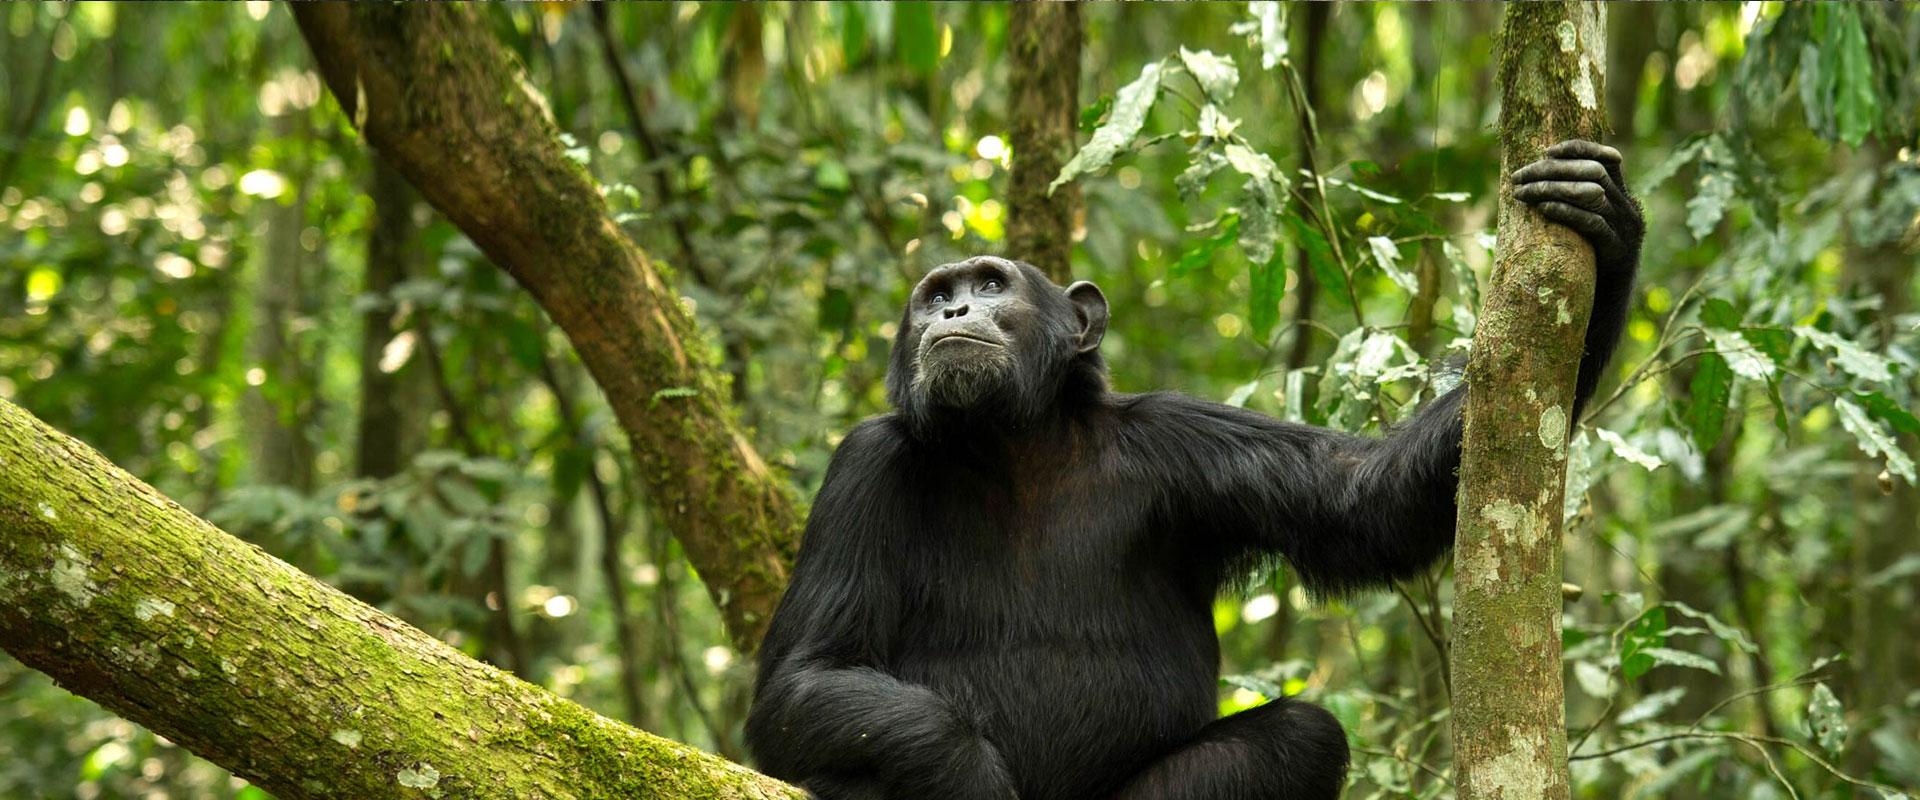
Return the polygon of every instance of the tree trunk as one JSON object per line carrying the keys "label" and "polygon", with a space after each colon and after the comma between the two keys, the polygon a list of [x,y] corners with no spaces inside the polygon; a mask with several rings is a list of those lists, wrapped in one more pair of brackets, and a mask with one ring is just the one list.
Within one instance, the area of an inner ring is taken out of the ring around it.
{"label": "tree trunk", "polygon": [[783,590],[798,536],[798,516],[786,479],[768,468],[744,436],[700,334],[673,289],[671,272],[652,261],[619,231],[585,169],[567,157],[541,97],[531,92],[474,8],[453,5],[411,6],[342,3],[291,7],[334,97],[376,150],[529,292],[570,339],[630,438],[635,461],[661,519],[675,532],[721,610],[736,648],[752,652]]}
{"label": "tree trunk", "polygon": [[[302,406],[315,394],[309,390],[308,371],[294,338],[307,295],[302,240],[310,185],[308,156],[301,155],[287,178],[292,199],[265,199],[266,245],[255,273],[253,292],[254,333],[249,346],[249,388],[244,408],[252,444],[251,465],[258,482],[308,491],[314,487],[314,447],[309,435],[310,409]],[[273,122],[278,135],[296,139],[295,149],[305,154],[311,133],[300,111],[291,111]],[[255,383],[251,370],[262,370],[261,380]]]}
{"label": "tree trunk", "polygon": [[1598,139],[1604,125],[1604,12],[1596,3],[1542,2],[1507,6],[1500,59],[1502,168],[1496,264],[1468,366],[1456,553],[1453,735],[1461,800],[1567,797],[1569,793],[1560,641],[1562,495],[1576,375],[1593,293],[1593,253],[1575,232],[1546,222],[1513,199],[1507,173],[1540,157],[1546,145],[1567,137]]}
{"label": "tree trunk", "polygon": [[370,157],[371,172],[367,191],[374,204],[374,217],[367,243],[364,295],[373,300],[362,314],[363,332],[360,369],[360,404],[357,441],[357,473],[365,478],[387,478],[400,472],[421,447],[423,427],[414,417],[426,400],[419,370],[408,363],[385,365],[386,350],[400,332],[395,326],[396,307],[391,296],[392,290],[409,276],[416,227],[412,217],[414,193],[403,177],[376,156]]}
{"label": "tree trunk", "polygon": [[107,461],[103,456],[10,403],[0,402],[0,646],[23,663],[50,675],[63,686],[192,750],[286,800],[433,797],[800,798],[799,790],[699,751],[626,727],[487,666],[218,530]]}
{"label": "tree trunk", "polygon": [[1070,261],[1075,225],[1083,205],[1078,184],[1065,185],[1049,196],[1047,188],[1074,151],[1079,108],[1078,94],[1084,22],[1077,2],[1034,2],[1009,5],[1008,54],[1011,165],[1006,255],[1036,265],[1063,286],[1071,280]]}

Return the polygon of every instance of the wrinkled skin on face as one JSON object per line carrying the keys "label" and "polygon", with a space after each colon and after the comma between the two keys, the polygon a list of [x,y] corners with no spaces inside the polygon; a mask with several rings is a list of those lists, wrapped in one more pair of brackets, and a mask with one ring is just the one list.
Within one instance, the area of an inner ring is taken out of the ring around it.
{"label": "wrinkled skin on face", "polygon": [[985,255],[932,269],[912,291],[901,322],[888,375],[889,398],[918,431],[932,436],[949,423],[966,422],[1019,426],[1036,420],[1081,387],[1104,386],[1104,366],[1097,351],[1107,323],[1107,303],[1097,286],[1082,281],[1062,290],[1032,265]]}

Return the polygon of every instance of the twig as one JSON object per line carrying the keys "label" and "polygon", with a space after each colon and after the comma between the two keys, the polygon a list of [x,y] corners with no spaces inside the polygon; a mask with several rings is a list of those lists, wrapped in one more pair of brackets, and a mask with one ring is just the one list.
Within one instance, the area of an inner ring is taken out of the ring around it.
{"label": "twig", "polygon": [[1391,758],[1419,769],[1445,784],[1451,786],[1452,782],[1444,772],[1424,762],[1393,751],[1361,745],[1352,745],[1351,750],[1358,752]]}

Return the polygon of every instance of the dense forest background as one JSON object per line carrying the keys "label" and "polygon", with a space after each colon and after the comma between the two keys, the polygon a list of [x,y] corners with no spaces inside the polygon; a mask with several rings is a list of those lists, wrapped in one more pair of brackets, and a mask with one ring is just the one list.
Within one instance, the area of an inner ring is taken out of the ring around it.
{"label": "dense forest background", "polygon": [[[0,16],[0,393],[231,532],[477,656],[614,718],[737,759],[752,667],[649,496],[606,399],[533,300],[369,151],[322,81],[286,8],[249,4],[10,4]],[[1565,636],[1574,794],[1583,797],[1881,797],[1920,780],[1920,498],[1914,487],[1920,359],[1920,13],[1902,4],[1665,3],[1610,6],[1606,109],[1650,228],[1623,354],[1580,427],[1569,461]],[[1073,221],[1072,276],[1101,284],[1116,312],[1104,348],[1120,390],[1172,389],[1340,429],[1378,431],[1450,378],[1439,366],[1465,352],[1488,270],[1498,170],[1495,4],[1089,4],[1081,49],[1050,52],[1080,61],[1079,141],[1117,141],[1067,166],[1085,208]],[[613,9],[539,2],[483,10],[635,242],[666,265],[706,335],[757,450],[807,497],[843,431],[884,408],[882,380],[900,302],[925,268],[975,253],[1007,253],[1012,61],[1007,9],[991,4],[629,4]],[[1298,693],[1340,716],[1357,749],[1352,797],[1448,797],[1448,574],[1439,571],[1372,597],[1316,603],[1283,572],[1256,574],[1215,609],[1224,652],[1223,712]],[[264,792],[0,655],[0,797],[264,797]]]}

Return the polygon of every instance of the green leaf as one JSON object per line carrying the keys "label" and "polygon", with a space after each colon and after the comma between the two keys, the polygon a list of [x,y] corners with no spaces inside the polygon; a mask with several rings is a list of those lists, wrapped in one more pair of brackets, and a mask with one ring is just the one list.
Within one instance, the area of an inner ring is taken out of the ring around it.
{"label": "green leaf", "polygon": [[1832,56],[1810,41],[1801,46],[1797,81],[1806,124],[1816,134],[1829,139],[1835,136],[1830,85],[1834,79],[1834,70],[1822,66]]}
{"label": "green leaf", "polygon": [[1752,346],[1740,332],[1714,328],[1706,328],[1705,333],[1719,355],[1726,359],[1733,372],[1743,378],[1754,380],[1764,380],[1770,378],[1776,370],[1776,365],[1765,353]]}
{"label": "green leaf", "polygon": [[853,304],[851,296],[844,289],[830,288],[823,293],[818,305],[818,325],[823,330],[841,330],[851,323],[853,315]]}
{"label": "green leaf", "polygon": [[1850,146],[1858,146],[1872,130],[1879,113],[1870,54],[1867,40],[1858,9],[1850,6],[1836,6],[1833,11],[1838,15],[1835,24],[1838,41],[1834,43],[1838,93],[1835,99],[1835,113],[1839,138]]}
{"label": "green leaf", "polygon": [[1809,732],[1825,751],[1838,756],[1845,744],[1849,729],[1840,702],[1824,682],[1818,682],[1812,690],[1807,710],[1807,719]]}
{"label": "green leaf", "polygon": [[1224,405],[1235,407],[1244,407],[1247,401],[1260,384],[1260,379],[1256,378],[1238,387],[1223,401]]}
{"label": "green leaf", "polygon": [[1786,331],[1775,328],[1752,327],[1740,329],[1741,337],[1775,364],[1788,362],[1791,353],[1792,339]]}
{"label": "green leaf", "polygon": [[1288,213],[1281,217],[1295,242],[1307,256],[1310,270],[1321,287],[1339,297],[1345,297],[1348,292],[1346,277],[1335,261],[1330,246],[1319,230],[1295,214]]}
{"label": "green leaf", "polygon": [[1711,660],[1694,653],[1663,647],[1649,647],[1640,651],[1641,655],[1651,658],[1657,664],[1662,664],[1702,670],[1718,675],[1722,673],[1719,665]]}
{"label": "green leaf", "polygon": [[1288,25],[1288,4],[1281,2],[1249,2],[1249,9],[1256,19],[1257,25],[1256,33],[1261,47],[1263,69],[1271,70],[1276,66],[1287,61],[1289,54]]}
{"label": "green leaf", "polygon": [[1855,376],[1869,381],[1888,382],[1893,381],[1892,363],[1888,358],[1869,352],[1848,339],[1808,326],[1803,325],[1794,327],[1793,331],[1817,346],[1835,351],[1835,363],[1843,370]]}
{"label": "green leaf", "polygon": [[1837,398],[1834,402],[1843,427],[1855,437],[1861,450],[1871,457],[1884,456],[1887,471],[1902,477],[1911,485],[1916,481],[1914,462],[1898,445],[1891,433],[1869,417],[1866,411],[1858,405],[1844,398]]}
{"label": "green leaf", "polygon": [[1873,416],[1888,422],[1897,432],[1909,434],[1920,434],[1920,419],[1900,404],[1881,393],[1876,392],[1867,394],[1855,393],[1855,398],[1861,402]]}
{"label": "green leaf", "polygon": [[1663,161],[1642,175],[1638,188],[1641,194],[1648,194],[1677,173],[1679,169],[1697,158],[1704,148],[1708,134],[1696,134],[1676,149]]}
{"label": "green leaf", "polygon": [[1785,402],[1781,395],[1777,378],[1768,377],[1767,382],[1769,399],[1774,409],[1773,421],[1780,433],[1785,436],[1790,434],[1790,425],[1786,412]]}
{"label": "green leaf", "polygon": [[1735,194],[1736,184],[1735,177],[1727,171],[1715,167],[1703,170],[1699,178],[1696,194],[1685,203],[1688,210],[1687,225],[1696,242],[1705,239],[1719,223]]}
{"label": "green leaf", "polygon": [[1279,318],[1279,305],[1284,293],[1286,270],[1281,253],[1275,252],[1266,262],[1254,261],[1250,263],[1251,290],[1249,294],[1249,319],[1256,341],[1266,343]]}
{"label": "green leaf", "polygon": [[1743,320],[1742,316],[1729,301],[1718,297],[1708,297],[1703,302],[1700,315],[1701,321],[1711,326],[1731,330],[1739,330]]}
{"label": "green leaf", "polygon": [[509,354],[520,367],[528,372],[537,374],[541,369],[544,352],[544,343],[538,330],[525,320],[516,318],[507,323],[505,332]]}
{"label": "green leaf", "polygon": [[1699,358],[1689,386],[1689,399],[1683,415],[1698,449],[1703,453],[1712,449],[1723,432],[1730,398],[1733,373],[1726,360],[1715,353],[1706,353]]}
{"label": "green leaf", "polygon": [[1217,252],[1238,238],[1239,217],[1235,215],[1227,215],[1221,223],[1221,232],[1215,236],[1202,238],[1183,253],[1171,271],[1174,277],[1183,277],[1193,272],[1210,266]]}
{"label": "green leaf", "polygon": [[1368,243],[1375,262],[1396,285],[1410,294],[1418,294],[1419,284],[1415,275],[1399,267],[1400,254],[1397,246],[1390,237],[1380,236],[1368,237]]}
{"label": "green leaf", "polygon": [[1621,641],[1621,668],[1623,677],[1628,681],[1635,680],[1655,665],[1653,658],[1644,654],[1641,650],[1651,647],[1658,647],[1664,645],[1667,623],[1664,608],[1656,607],[1641,613],[1634,623],[1626,632]]}
{"label": "green leaf", "polygon": [[1582,660],[1574,663],[1575,680],[1582,690],[1593,698],[1602,699],[1609,697],[1612,693],[1611,676],[1607,670],[1591,661]]}
{"label": "green leaf", "polygon": [[1232,98],[1239,82],[1239,73],[1232,57],[1216,55],[1207,50],[1193,51],[1180,47],[1178,53],[1182,64],[1194,78],[1211,103],[1225,103]]}
{"label": "green leaf", "polygon": [[846,166],[837,160],[829,158],[821,161],[818,166],[815,173],[815,183],[821,189],[833,192],[843,193],[849,190],[851,186],[850,174]]}
{"label": "green leaf", "polygon": [[1062,169],[1060,173],[1049,185],[1049,194],[1059,186],[1080,176],[1103,169],[1121,152],[1130,146],[1145,122],[1147,115],[1158,96],[1164,67],[1158,61],[1145,65],[1138,79],[1120,89],[1107,123],[1096,130],[1091,138]]}
{"label": "green leaf", "polygon": [[860,4],[854,3],[842,3],[831,7],[841,16],[841,43],[844,60],[849,64],[856,64],[865,53],[868,38],[867,34],[865,14]]}
{"label": "green leaf", "polygon": [[1586,496],[1591,484],[1591,445],[1585,429],[1579,429],[1569,443],[1566,473],[1566,485],[1563,497],[1563,524],[1570,522],[1578,515],[1586,500]]}
{"label": "green leaf", "polygon": [[1198,201],[1212,175],[1228,164],[1227,158],[1209,148],[1193,153],[1193,160],[1187,168],[1175,178],[1175,184],[1182,202],[1192,204]]}
{"label": "green leaf", "polygon": [[1240,146],[1229,144],[1226,149],[1229,163],[1248,176],[1239,197],[1239,211],[1242,223],[1239,232],[1239,243],[1249,260],[1255,263],[1264,263],[1275,258],[1279,232],[1276,218],[1280,211],[1283,188],[1277,186],[1272,178],[1277,173],[1270,158]]}
{"label": "green leaf", "polygon": [[1615,720],[1616,724],[1624,726],[1646,721],[1654,718],[1673,706],[1684,697],[1686,691],[1684,687],[1675,687],[1645,696],[1623,711]]}
{"label": "green leaf", "polygon": [[936,71],[940,55],[940,34],[934,15],[932,2],[902,2],[894,4],[894,26],[896,53],[915,77],[928,77]]}
{"label": "green leaf", "polygon": [[1102,95],[1099,99],[1083,108],[1080,113],[1078,126],[1081,132],[1090,133],[1096,130],[1101,119],[1106,116],[1112,107],[1114,102],[1113,95]]}
{"label": "green leaf", "polygon": [[1724,642],[1732,645],[1749,654],[1757,654],[1759,650],[1758,646],[1748,638],[1744,631],[1726,623],[1710,613],[1696,609],[1686,603],[1678,601],[1667,601],[1668,606],[1707,625],[1713,635]]}
{"label": "green leaf", "polygon": [[1288,186],[1287,179],[1279,171],[1275,163],[1269,156],[1237,143],[1230,143],[1225,146],[1224,150],[1228,163],[1237,171],[1249,177],[1271,182],[1280,187]]}
{"label": "green leaf", "polygon": [[1596,435],[1611,448],[1616,455],[1649,471],[1653,471],[1665,465],[1665,461],[1658,456],[1646,452],[1626,441],[1615,432],[1602,428],[1594,428]]}

